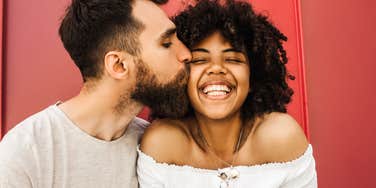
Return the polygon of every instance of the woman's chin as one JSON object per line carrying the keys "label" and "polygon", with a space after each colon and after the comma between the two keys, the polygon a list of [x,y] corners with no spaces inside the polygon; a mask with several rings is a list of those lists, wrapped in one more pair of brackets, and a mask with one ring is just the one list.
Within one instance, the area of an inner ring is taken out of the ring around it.
{"label": "woman's chin", "polygon": [[235,113],[228,111],[228,109],[217,108],[218,109],[207,110],[200,113],[203,118],[214,120],[219,120],[228,119],[231,115]]}

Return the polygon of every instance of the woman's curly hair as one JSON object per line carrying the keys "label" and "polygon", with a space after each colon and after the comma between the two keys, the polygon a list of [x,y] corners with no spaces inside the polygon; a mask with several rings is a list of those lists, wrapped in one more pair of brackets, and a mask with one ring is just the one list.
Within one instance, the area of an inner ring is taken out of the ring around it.
{"label": "woman's curly hair", "polygon": [[192,48],[204,39],[215,32],[220,32],[235,48],[244,49],[249,59],[251,76],[250,77],[250,86],[251,90],[242,106],[242,117],[248,119],[252,120],[256,117],[272,112],[286,112],[286,106],[290,101],[294,91],[287,85],[287,79],[294,79],[293,75],[288,75],[286,69],[285,65],[288,61],[282,42],[287,40],[287,37],[282,33],[270,22],[266,16],[255,13],[250,4],[245,2],[229,0],[222,4],[215,0],[200,0],[195,6],[191,6],[172,19],[176,25],[178,38],[189,48]]}

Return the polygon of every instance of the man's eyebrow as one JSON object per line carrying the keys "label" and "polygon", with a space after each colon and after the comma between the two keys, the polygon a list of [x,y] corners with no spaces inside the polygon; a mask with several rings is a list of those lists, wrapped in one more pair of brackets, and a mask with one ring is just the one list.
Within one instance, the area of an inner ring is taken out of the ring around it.
{"label": "man's eyebrow", "polygon": [[243,51],[238,49],[232,48],[230,48],[222,51],[223,53],[230,52],[243,53]]}
{"label": "man's eyebrow", "polygon": [[206,49],[200,48],[196,48],[191,50],[192,54],[194,52],[203,52],[208,53],[210,52]]}
{"label": "man's eyebrow", "polygon": [[166,30],[166,31],[161,34],[160,39],[163,40],[169,38],[176,33],[176,28],[174,27],[172,28],[170,28]]}

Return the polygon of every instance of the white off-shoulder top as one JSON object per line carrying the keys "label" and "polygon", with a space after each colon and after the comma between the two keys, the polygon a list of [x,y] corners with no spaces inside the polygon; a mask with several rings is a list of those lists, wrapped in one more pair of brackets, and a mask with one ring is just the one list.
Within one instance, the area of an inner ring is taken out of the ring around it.
{"label": "white off-shoulder top", "polygon": [[[231,181],[229,187],[234,188],[317,188],[317,177],[315,167],[315,162],[311,145],[309,145],[304,154],[298,158],[289,162],[277,163],[271,163],[248,166],[234,166],[239,173],[239,177],[236,179]],[[145,154],[137,148],[139,155],[137,165],[137,170],[140,188],[219,188],[224,181],[218,176],[218,171],[214,170],[197,168],[188,165],[182,166],[164,163],[157,163],[152,157]]]}

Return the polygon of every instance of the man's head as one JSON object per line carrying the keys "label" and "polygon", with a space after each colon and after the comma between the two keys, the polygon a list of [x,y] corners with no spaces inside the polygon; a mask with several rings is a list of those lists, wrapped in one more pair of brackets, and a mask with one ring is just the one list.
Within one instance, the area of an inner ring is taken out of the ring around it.
{"label": "man's head", "polygon": [[[85,83],[104,84],[103,80],[112,80],[116,87],[115,90],[123,86],[123,91],[119,95],[119,100],[129,100],[130,96],[141,103],[150,106],[154,105],[148,104],[150,100],[149,96],[142,94],[151,92],[148,89],[157,90],[160,92],[170,91],[172,87],[183,89],[186,85],[187,76],[184,63],[189,61],[191,57],[190,53],[182,43],[176,37],[174,25],[157,5],[167,2],[167,0],[152,1],[148,0],[73,0],[71,6],[68,7],[66,14],[60,26],[59,33],[64,46],[79,69]],[[169,101],[162,97],[154,98],[153,103],[164,103]],[[130,93],[129,97],[124,97],[125,93]],[[127,104],[123,101],[119,101],[119,104]]]}

